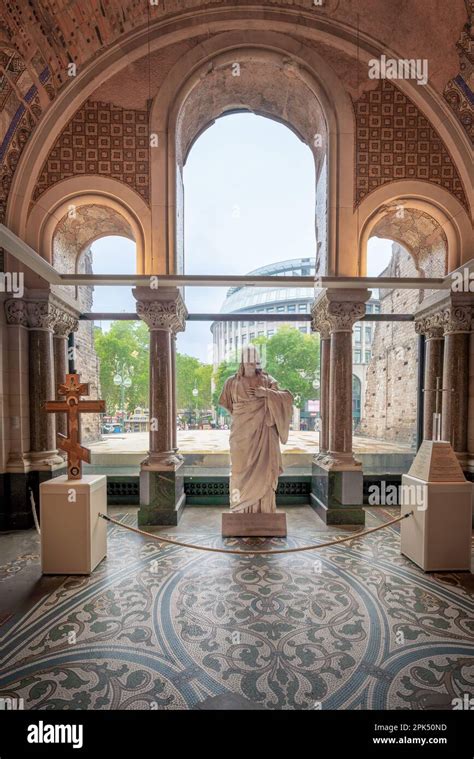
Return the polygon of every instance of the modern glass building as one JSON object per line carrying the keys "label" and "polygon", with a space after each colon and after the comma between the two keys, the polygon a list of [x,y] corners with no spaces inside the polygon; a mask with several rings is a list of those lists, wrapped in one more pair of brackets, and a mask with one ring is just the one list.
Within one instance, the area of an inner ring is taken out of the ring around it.
{"label": "modern glass building", "polygon": [[[210,328],[213,336],[213,362],[215,370],[222,361],[239,361],[242,347],[261,337],[271,337],[282,325],[287,324],[306,334],[311,332],[311,321],[267,321],[265,317],[269,314],[309,314],[314,298],[314,291],[308,288],[294,287],[257,288],[246,285],[229,289],[225,300],[221,308],[221,313],[241,314],[244,319],[246,313],[251,312],[258,314],[255,321],[230,322],[226,321],[212,323]],[[361,322],[354,325],[353,338],[353,417],[355,426],[360,422],[365,388],[365,378],[367,365],[370,361],[373,336],[375,326],[373,322]],[[297,258],[283,261],[253,270],[247,275],[284,276],[315,276],[314,260],[307,258]],[[380,311],[379,299],[373,298],[367,303],[366,310],[370,313]]]}
{"label": "modern glass building", "polygon": [[[223,360],[235,360],[235,355],[240,356],[241,348],[259,337],[271,337],[284,322],[267,322],[264,315],[271,313],[309,314],[314,295],[310,289],[297,287],[293,288],[255,288],[248,285],[229,289],[220,313],[237,313],[256,312],[260,315],[257,321],[233,322],[212,322],[211,329],[213,340],[213,361],[216,368]],[[291,276],[314,276],[315,271],[314,262],[310,258],[289,260],[262,267],[247,274],[252,275],[274,276],[278,275]],[[305,333],[311,332],[311,324],[308,320],[299,322],[291,322],[291,326]]]}

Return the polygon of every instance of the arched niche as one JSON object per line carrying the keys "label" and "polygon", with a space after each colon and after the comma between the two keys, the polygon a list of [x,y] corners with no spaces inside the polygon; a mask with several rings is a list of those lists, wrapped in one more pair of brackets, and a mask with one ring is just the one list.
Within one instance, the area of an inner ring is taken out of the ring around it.
{"label": "arched niche", "polygon": [[358,276],[367,276],[367,245],[370,238],[376,236],[392,239],[407,249],[417,260],[420,271],[425,270],[420,258],[431,254],[437,244],[441,252],[439,266],[430,266],[426,276],[444,276],[472,258],[472,245],[473,241],[472,228],[466,211],[455,197],[439,186],[419,181],[411,182],[395,182],[383,186],[369,195],[359,206],[359,222],[360,228],[358,252]]}
{"label": "arched niche", "polygon": [[[139,195],[119,181],[105,177],[80,176],[64,180],[56,184],[43,194],[33,207],[28,219],[26,234],[26,242],[49,262],[54,263],[54,238],[60,224],[65,224],[64,219],[69,219],[71,227],[75,224],[75,218],[84,221],[83,226],[76,224],[83,249],[100,237],[116,233],[134,240],[136,244],[136,254],[135,273],[141,274],[148,270],[144,252],[151,249],[151,221],[149,208]],[[95,218],[91,208],[96,208]]]}
{"label": "arched niche", "polygon": [[[158,265],[169,271],[181,271],[183,256],[183,203],[182,168],[192,144],[216,118],[232,110],[245,110],[280,121],[294,131],[311,149],[315,160],[317,201],[315,213],[318,270],[324,273],[337,271],[340,247],[336,244],[341,235],[350,235],[350,225],[341,223],[346,211],[353,208],[353,182],[348,180],[353,162],[353,138],[354,120],[349,98],[334,73],[315,52],[282,35],[250,31],[246,34],[230,33],[219,35],[207,44],[204,57],[201,50],[193,50],[172,69],[155,99],[151,114],[151,133],[157,135],[161,149],[151,153],[153,210],[158,212],[154,225],[160,241],[158,253],[162,257]],[[160,206],[160,189],[166,187],[167,207]]]}

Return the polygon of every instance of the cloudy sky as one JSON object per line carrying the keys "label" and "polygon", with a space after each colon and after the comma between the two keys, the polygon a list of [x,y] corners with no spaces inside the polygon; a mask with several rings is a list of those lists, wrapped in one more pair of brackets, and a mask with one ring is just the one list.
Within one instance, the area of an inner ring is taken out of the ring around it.
{"label": "cloudy sky", "polygon": [[[185,199],[185,272],[191,274],[244,274],[261,266],[290,258],[315,257],[314,221],[315,183],[314,163],[309,148],[288,128],[274,121],[249,114],[234,114],[219,119],[197,141],[190,152],[184,171]],[[110,236],[93,244],[93,264],[95,273],[132,273],[135,269],[135,246],[130,240]],[[178,336],[178,350],[208,361],[211,336],[208,323],[188,323],[186,331]],[[94,295],[94,311],[135,311],[135,303],[129,288],[97,288]],[[189,312],[219,311],[226,293],[224,288],[186,288],[186,302]],[[391,242],[374,239],[369,244],[368,274],[378,274],[385,268],[390,256]]]}

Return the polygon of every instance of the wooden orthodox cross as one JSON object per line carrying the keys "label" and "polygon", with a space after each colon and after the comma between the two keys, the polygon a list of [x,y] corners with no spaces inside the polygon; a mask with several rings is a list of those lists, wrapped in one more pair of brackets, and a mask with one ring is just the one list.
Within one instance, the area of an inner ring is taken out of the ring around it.
{"label": "wooden orthodox cross", "polygon": [[89,395],[89,383],[80,383],[80,374],[67,374],[65,383],[60,385],[58,389],[58,395],[64,396],[64,400],[48,401],[43,404],[44,410],[52,413],[67,412],[67,422],[68,436],[57,433],[57,442],[58,448],[66,452],[68,456],[68,479],[73,480],[82,479],[82,460],[90,464],[90,450],[82,446],[79,439],[80,430],[79,425],[79,413],[97,413],[105,411],[105,400],[81,400],[80,395]]}

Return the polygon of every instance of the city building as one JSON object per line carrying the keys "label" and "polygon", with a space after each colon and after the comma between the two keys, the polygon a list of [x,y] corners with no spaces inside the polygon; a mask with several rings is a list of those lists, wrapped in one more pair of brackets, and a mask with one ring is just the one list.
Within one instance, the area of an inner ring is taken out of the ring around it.
{"label": "city building", "polygon": [[[290,325],[304,334],[311,334],[311,321],[304,319],[300,321],[266,321],[266,314],[310,314],[311,306],[314,301],[314,292],[306,288],[297,287],[293,288],[256,288],[251,286],[231,287],[221,308],[221,313],[244,314],[250,312],[260,314],[258,320],[237,322],[225,321],[214,321],[210,327],[213,338],[213,364],[215,369],[224,361],[239,361],[242,347],[259,338],[271,338],[282,325]],[[363,414],[367,368],[372,356],[372,343],[375,326],[373,322],[359,322],[354,325],[353,336],[353,423],[355,429],[360,424]],[[308,258],[295,258],[262,267],[247,273],[250,276],[315,276],[315,260]],[[378,298],[373,297],[366,303],[366,312],[371,313],[380,313],[380,304]],[[301,418],[310,417],[314,412],[307,409],[301,413]]]}

